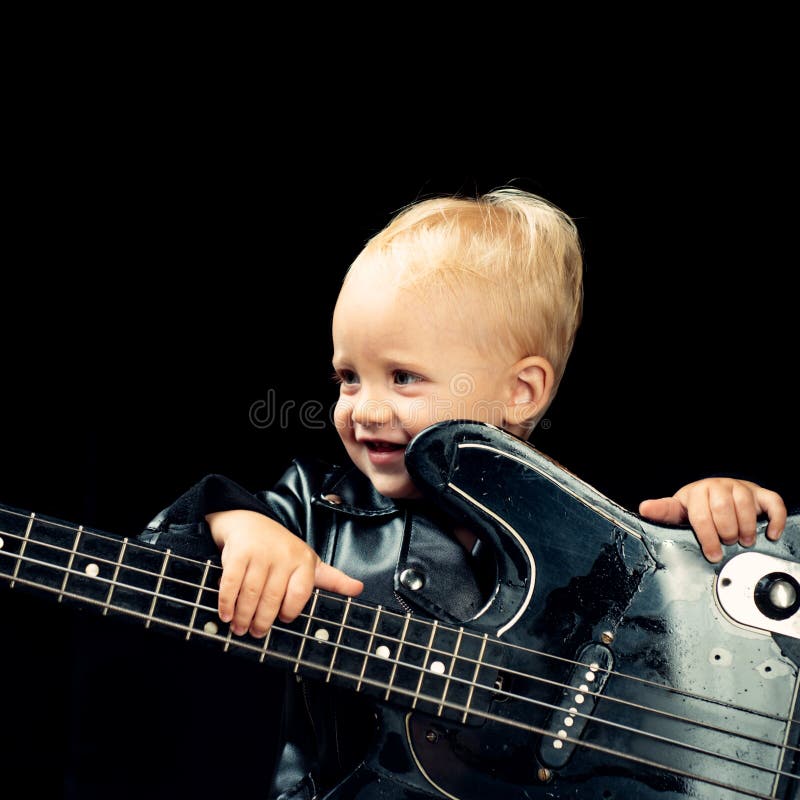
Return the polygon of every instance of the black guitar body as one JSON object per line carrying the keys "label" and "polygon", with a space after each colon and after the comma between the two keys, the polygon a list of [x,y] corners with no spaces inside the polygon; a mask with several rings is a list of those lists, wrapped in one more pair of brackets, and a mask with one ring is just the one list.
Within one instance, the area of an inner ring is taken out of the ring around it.
{"label": "black guitar body", "polygon": [[416,483],[433,501],[491,545],[497,554],[496,588],[484,607],[464,628],[316,590],[303,614],[291,624],[275,624],[266,639],[233,636],[216,614],[219,564],[198,562],[136,542],[0,506],[0,577],[4,586],[25,588],[182,637],[376,697],[377,732],[368,759],[326,796],[327,800],[416,800],[445,797],[463,800],[594,799],[640,800],[798,798],[800,718],[800,516],[791,515],[781,541],[768,542],[761,523],[755,548],[728,547],[720,565],[706,563],[690,528],[652,525],[617,505],[525,443],[492,426],[446,421],[421,432],[409,445],[405,459]]}
{"label": "black guitar body", "polygon": [[756,548],[728,547],[720,565],[706,563],[690,528],[656,526],[621,508],[523,442],[493,427],[454,421],[437,425],[420,434],[407,451],[407,464],[418,485],[441,506],[492,542],[500,554],[496,595],[469,625],[471,632],[485,632],[508,645],[500,651],[490,643],[482,658],[503,664],[496,674],[496,693],[481,715],[464,717],[381,707],[376,745],[368,762],[330,795],[333,799],[449,797],[462,799],[601,798],[664,800],[687,798],[798,797],[798,677],[800,658],[800,519],[795,513],[779,543],[767,541],[761,524]]}

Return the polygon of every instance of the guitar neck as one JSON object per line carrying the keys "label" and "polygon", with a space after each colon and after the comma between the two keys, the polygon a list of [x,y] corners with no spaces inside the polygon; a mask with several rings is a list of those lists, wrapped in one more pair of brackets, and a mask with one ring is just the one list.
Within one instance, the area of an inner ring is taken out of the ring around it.
{"label": "guitar neck", "polygon": [[196,561],[150,545],[0,506],[0,584],[48,595],[59,603],[68,603],[104,616],[125,620],[182,637],[185,641],[210,645],[223,651],[378,697],[400,705],[467,721],[471,711],[488,706],[497,671],[498,644],[488,637],[361,601],[315,590],[303,613],[290,624],[276,623],[263,639],[236,635],[217,617],[218,584],[222,569],[218,563]]}

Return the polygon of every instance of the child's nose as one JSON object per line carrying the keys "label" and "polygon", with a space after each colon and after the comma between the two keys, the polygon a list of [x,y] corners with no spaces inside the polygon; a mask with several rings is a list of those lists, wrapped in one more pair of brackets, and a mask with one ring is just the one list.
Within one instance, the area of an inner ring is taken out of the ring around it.
{"label": "child's nose", "polygon": [[394,415],[394,410],[390,402],[386,400],[382,400],[374,397],[364,398],[354,404],[352,411],[352,418],[355,423],[365,426],[376,425],[385,425],[390,423]]}

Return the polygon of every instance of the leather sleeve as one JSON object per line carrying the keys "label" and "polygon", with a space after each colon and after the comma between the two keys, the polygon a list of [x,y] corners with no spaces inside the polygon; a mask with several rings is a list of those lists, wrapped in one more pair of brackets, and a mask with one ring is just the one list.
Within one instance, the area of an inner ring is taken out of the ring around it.
{"label": "leather sleeve", "polygon": [[170,548],[181,555],[202,560],[217,556],[218,552],[205,519],[207,514],[227,510],[244,509],[261,513],[279,522],[301,538],[307,539],[311,528],[311,500],[314,490],[330,472],[322,464],[304,465],[294,461],[273,489],[254,494],[226,476],[215,474],[208,475],[189,489],[150,521],[139,538],[148,543]]}
{"label": "leather sleeve", "polygon": [[[336,483],[341,472],[321,462],[301,460],[293,462],[275,486],[267,491],[251,493],[229,478],[219,475],[209,475],[193,486],[153,519],[139,538],[162,547],[169,547],[176,553],[201,560],[219,556],[204,515],[217,511],[246,509],[262,513],[282,524],[322,554],[332,525],[332,516],[339,507],[349,509],[350,494]],[[345,710],[338,711],[337,695],[324,686],[313,686],[289,673],[286,677],[282,717],[273,724],[280,724],[279,749],[275,757],[270,795],[271,800],[310,800],[318,795],[322,787],[335,785],[357,761],[368,737],[363,735],[371,717],[366,708],[355,714],[360,705],[348,695]],[[380,526],[388,518],[394,518],[396,510],[377,509],[351,520],[348,511],[342,521],[350,528],[355,520]],[[339,728],[343,723],[352,723],[353,730],[350,735],[341,734]],[[331,486],[343,495],[325,493]],[[367,494],[367,500],[374,502],[373,494]],[[372,492],[371,485],[366,484],[366,492]]]}
{"label": "leather sleeve", "polygon": [[320,488],[328,479],[332,471],[320,462],[308,463],[295,460],[271,490],[257,493],[254,498],[266,508],[265,513],[314,546],[312,533],[318,525],[314,524],[313,498],[320,492]]}
{"label": "leather sleeve", "polygon": [[210,529],[205,519],[206,514],[218,511],[241,509],[253,510],[271,516],[268,506],[231,479],[221,475],[213,474],[205,477],[155,516],[140,535],[140,540],[163,547],[168,547],[181,556],[202,560],[218,557],[219,552],[212,538]]}

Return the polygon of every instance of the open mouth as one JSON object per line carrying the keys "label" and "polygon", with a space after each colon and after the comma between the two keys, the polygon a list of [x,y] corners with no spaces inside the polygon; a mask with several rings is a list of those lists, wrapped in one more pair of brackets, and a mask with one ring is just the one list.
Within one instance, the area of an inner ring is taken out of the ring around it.
{"label": "open mouth", "polygon": [[381,441],[366,441],[365,443],[368,449],[374,452],[392,452],[405,450],[405,445]]}

